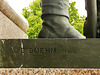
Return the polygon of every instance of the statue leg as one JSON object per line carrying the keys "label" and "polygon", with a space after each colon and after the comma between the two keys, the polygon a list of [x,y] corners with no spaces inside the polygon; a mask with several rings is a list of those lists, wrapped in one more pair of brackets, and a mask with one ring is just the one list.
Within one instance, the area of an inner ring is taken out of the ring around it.
{"label": "statue leg", "polygon": [[98,22],[97,27],[97,38],[100,38],[100,0],[97,0],[97,24]]}
{"label": "statue leg", "polygon": [[74,27],[70,25],[68,20],[69,16],[68,12],[69,0],[41,0],[42,14],[43,24],[42,24],[43,26],[38,36],[40,38],[86,38],[80,34],[75,28],[74,30]]}

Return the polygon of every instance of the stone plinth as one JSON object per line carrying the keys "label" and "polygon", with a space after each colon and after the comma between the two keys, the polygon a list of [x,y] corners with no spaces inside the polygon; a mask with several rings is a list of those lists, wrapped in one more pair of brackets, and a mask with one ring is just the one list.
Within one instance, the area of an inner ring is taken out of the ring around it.
{"label": "stone plinth", "polygon": [[0,67],[20,68],[100,68],[100,39],[85,39],[87,40],[79,39],[28,39],[30,40],[26,39],[28,40],[0,40]]}

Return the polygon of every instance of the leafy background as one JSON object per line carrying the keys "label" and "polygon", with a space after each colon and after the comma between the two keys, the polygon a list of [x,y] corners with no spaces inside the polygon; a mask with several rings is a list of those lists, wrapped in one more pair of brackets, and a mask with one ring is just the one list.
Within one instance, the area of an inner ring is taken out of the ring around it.
{"label": "leafy background", "polygon": [[[23,11],[22,10],[22,15],[26,18],[29,23],[29,28],[27,32],[27,33],[30,39],[31,38],[38,38],[38,35],[42,27],[41,11],[40,2],[40,0],[33,0],[33,2],[29,4],[29,7],[26,7],[22,9]],[[75,30],[76,28],[83,36],[83,27],[86,16],[82,15],[84,16],[80,16],[78,12],[78,9],[76,8],[75,7],[76,2],[75,1],[70,3],[69,4],[69,10],[68,8],[69,14],[69,21],[72,26],[74,26]]]}

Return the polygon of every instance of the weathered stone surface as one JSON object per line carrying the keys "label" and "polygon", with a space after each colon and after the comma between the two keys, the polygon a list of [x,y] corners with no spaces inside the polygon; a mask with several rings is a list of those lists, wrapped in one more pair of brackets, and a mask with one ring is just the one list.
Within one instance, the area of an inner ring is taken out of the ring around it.
{"label": "weathered stone surface", "polygon": [[23,16],[16,13],[7,2],[6,0],[0,0],[0,11],[4,14],[12,21],[20,28],[25,32],[28,30],[28,22],[27,21]]}
{"label": "weathered stone surface", "polygon": [[[26,33],[22,30],[14,23],[7,17],[1,12],[0,13],[0,39],[27,39],[28,37]],[[17,20],[16,19],[16,21],[17,21]]]}
{"label": "weathered stone surface", "polygon": [[1,68],[0,70],[0,74],[3,75],[100,75],[100,69],[75,69],[61,68],[8,68],[4,69],[6,68]]}
{"label": "weathered stone surface", "polygon": [[87,40],[79,39],[30,39],[26,40],[0,40],[0,62],[0,67],[12,67],[19,68],[17,67],[32,68],[41,68],[39,67],[48,68],[100,68],[100,39],[85,39]]}

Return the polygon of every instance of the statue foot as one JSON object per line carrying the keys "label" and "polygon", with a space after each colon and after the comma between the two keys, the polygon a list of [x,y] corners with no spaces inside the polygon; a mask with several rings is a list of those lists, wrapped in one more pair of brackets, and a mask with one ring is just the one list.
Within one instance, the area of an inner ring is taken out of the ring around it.
{"label": "statue foot", "polygon": [[74,27],[69,24],[68,18],[64,16],[52,15],[45,15],[43,18],[43,26],[38,36],[38,38],[74,38],[85,39],[85,37],[78,32]]}
{"label": "statue foot", "polygon": [[70,25],[68,20],[69,14],[68,15],[69,0],[41,0],[42,14],[43,24],[42,24],[43,26],[38,36],[40,38],[78,38],[85,39],[85,37],[80,34],[75,28]]}

